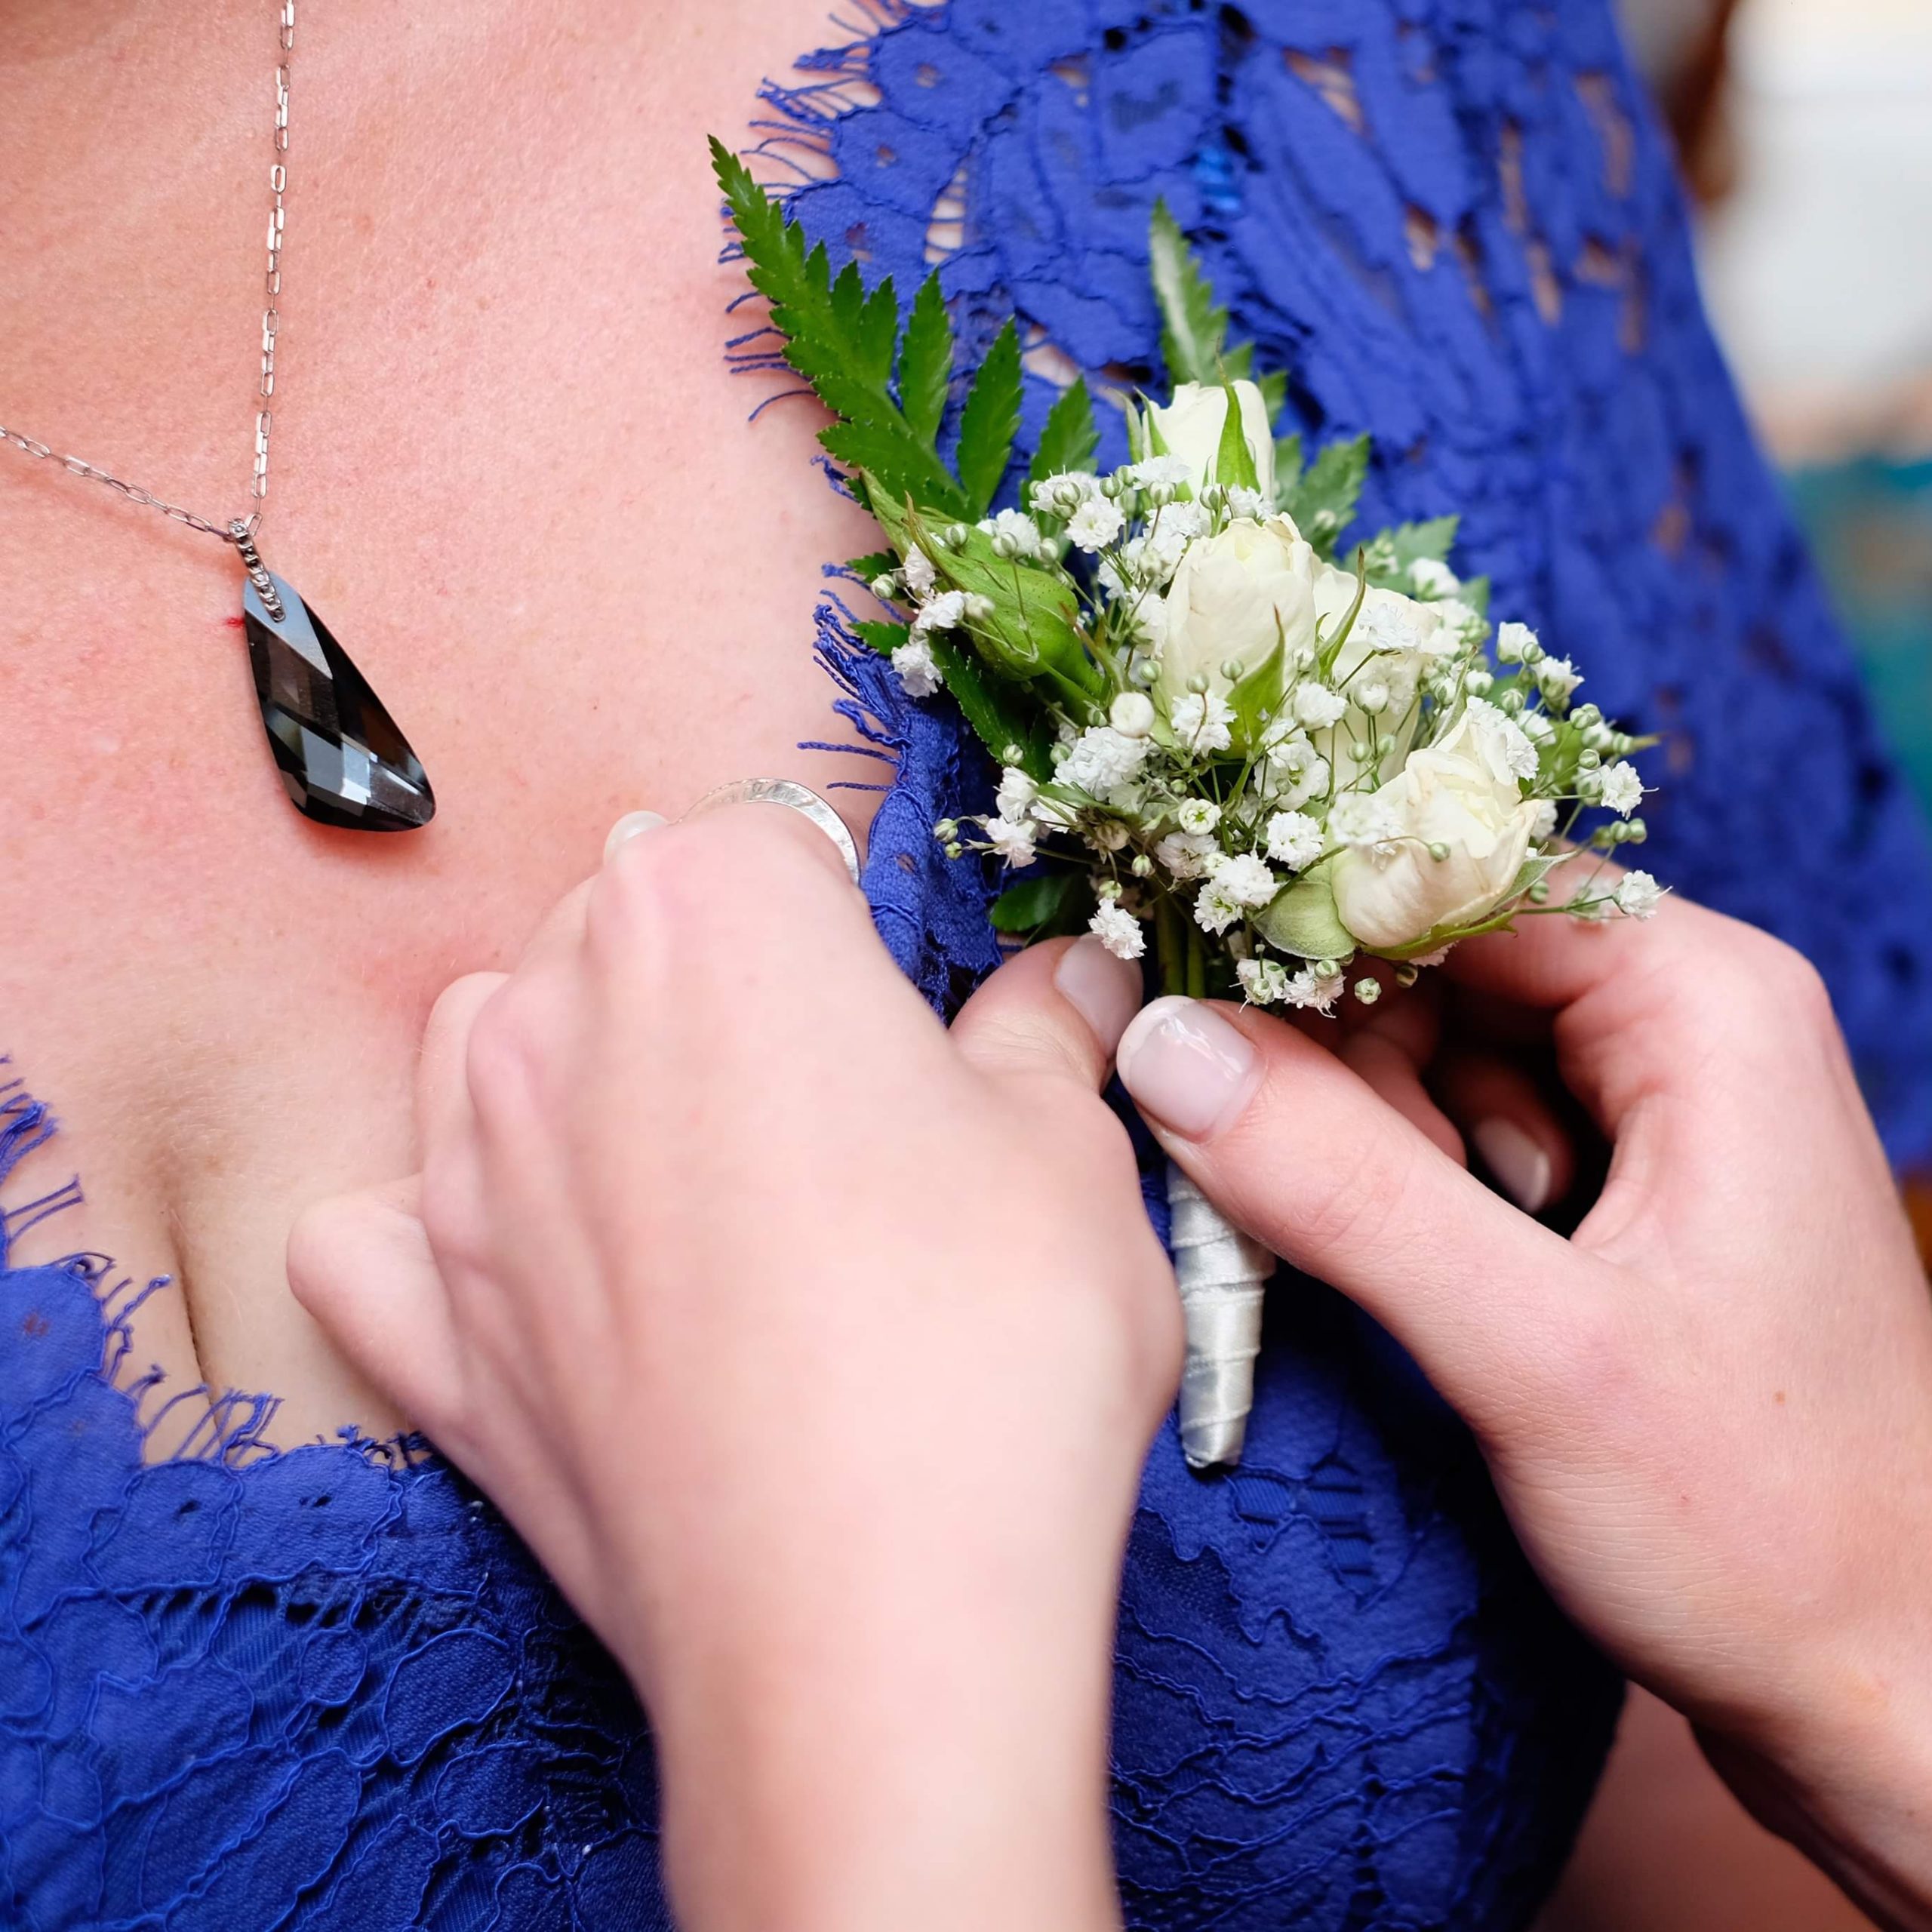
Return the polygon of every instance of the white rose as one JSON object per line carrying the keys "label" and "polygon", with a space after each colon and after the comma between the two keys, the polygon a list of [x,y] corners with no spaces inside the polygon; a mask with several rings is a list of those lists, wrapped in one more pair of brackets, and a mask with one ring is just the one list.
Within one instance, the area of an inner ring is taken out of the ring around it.
{"label": "white rose", "polygon": [[[1521,798],[1501,714],[1487,707],[1467,712],[1442,741],[1410,755],[1404,769],[1374,795],[1400,841],[1340,852],[1331,873],[1337,913],[1348,931],[1368,948],[1391,949],[1408,947],[1437,929],[1455,929],[1479,923],[1509,894],[1525,860],[1538,816],[1536,802]],[[1432,844],[1447,847],[1447,857],[1437,860],[1427,849]]]}
{"label": "white rose", "polygon": [[1315,612],[1309,572],[1296,553],[1306,549],[1286,518],[1261,524],[1241,521],[1189,548],[1161,605],[1155,629],[1160,640],[1159,688],[1171,706],[1183,696],[1196,675],[1206,678],[1211,691],[1225,691],[1229,684],[1221,667],[1232,660],[1251,670],[1262,664],[1281,638],[1290,654],[1314,641]]}
{"label": "white rose", "polygon": [[[1189,382],[1180,385],[1168,405],[1147,405],[1148,419],[1168,452],[1186,464],[1189,484],[1197,495],[1212,477],[1227,414],[1227,395],[1223,387]],[[1272,502],[1275,481],[1274,445],[1267,406],[1259,388],[1252,382],[1238,380],[1231,385],[1240,409],[1241,426],[1265,501]]]}

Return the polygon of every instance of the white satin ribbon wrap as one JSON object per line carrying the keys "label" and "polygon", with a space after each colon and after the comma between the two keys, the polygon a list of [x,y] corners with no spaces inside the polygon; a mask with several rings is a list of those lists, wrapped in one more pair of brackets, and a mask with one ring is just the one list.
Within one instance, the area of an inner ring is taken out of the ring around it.
{"label": "white satin ribbon wrap", "polygon": [[1167,1175],[1172,1257],[1184,1316],[1186,1349],[1179,1401],[1180,1430],[1186,1461],[1195,1470],[1238,1463],[1253,1398],[1254,1364],[1260,1346],[1263,1297],[1277,1262],[1269,1251],[1234,1226],[1171,1161]]}

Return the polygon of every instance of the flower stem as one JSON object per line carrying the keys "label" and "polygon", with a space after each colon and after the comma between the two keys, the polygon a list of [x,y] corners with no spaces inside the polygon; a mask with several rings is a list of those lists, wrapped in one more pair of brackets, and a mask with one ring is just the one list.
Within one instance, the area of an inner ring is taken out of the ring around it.
{"label": "flower stem", "polygon": [[1157,952],[1164,994],[1181,995],[1186,992],[1188,934],[1183,931],[1180,912],[1171,895],[1163,893],[1158,900],[1156,912]]}

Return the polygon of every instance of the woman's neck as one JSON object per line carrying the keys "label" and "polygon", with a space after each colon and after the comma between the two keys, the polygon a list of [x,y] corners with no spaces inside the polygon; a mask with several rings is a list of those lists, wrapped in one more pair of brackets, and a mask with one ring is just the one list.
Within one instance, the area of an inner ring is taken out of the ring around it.
{"label": "woman's neck", "polygon": [[[810,469],[813,423],[796,405],[746,423],[758,393],[726,372],[721,351],[739,274],[722,266],[703,136],[741,137],[759,79],[820,35],[820,0],[712,0],[626,25],[607,8],[494,5],[408,14],[358,1],[299,11],[274,457],[263,553],[325,618],[423,755],[440,805],[427,831],[384,838],[315,828],[285,803],[262,738],[238,627],[240,573],[226,549],[12,451],[0,451],[0,756],[6,774],[0,876],[10,914],[0,1050],[62,1115],[91,1205],[35,1230],[23,1254],[91,1246],[184,1283],[177,1313],[162,1298],[139,1350],[184,1377],[285,1394],[284,1439],[380,1415],[326,1355],[286,1294],[279,1257],[288,1220],[307,1198],[407,1169],[413,1048],[429,1003],[451,976],[508,963],[549,903],[595,864],[608,821],[642,804],[674,811],[714,781],[776,768],[823,785],[851,764],[792,748],[824,732],[829,694],[808,648],[821,565],[867,546],[866,525]],[[36,8],[3,43],[9,114],[0,146],[0,229],[20,242],[0,298],[0,418],[212,516],[241,506],[250,462],[275,8],[257,3],[89,15]]]}

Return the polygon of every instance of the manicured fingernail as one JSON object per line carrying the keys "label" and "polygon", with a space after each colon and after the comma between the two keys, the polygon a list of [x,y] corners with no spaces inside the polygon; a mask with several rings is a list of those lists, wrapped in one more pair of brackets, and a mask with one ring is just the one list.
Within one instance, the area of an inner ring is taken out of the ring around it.
{"label": "manicured fingernail", "polygon": [[1091,934],[1081,937],[1062,955],[1054,972],[1057,990],[1081,1014],[1103,1048],[1111,1054],[1140,1006],[1143,986],[1140,969],[1109,952],[1098,937]]}
{"label": "manicured fingernail", "polygon": [[1130,1023],[1117,1048],[1117,1071],[1127,1090],[1151,1120],[1190,1140],[1204,1139],[1235,1119],[1259,1079],[1259,1067],[1254,1048],[1241,1033],[1211,1008],[1193,1000],[1170,995],[1146,1006]]}
{"label": "manicured fingernail", "polygon": [[617,821],[608,834],[602,857],[607,863],[623,844],[641,833],[663,826],[669,822],[663,815],[648,811],[638,811],[626,814]]}
{"label": "manicured fingernail", "polygon": [[1474,1125],[1470,1135],[1483,1161],[1509,1197],[1526,1213],[1536,1214],[1549,1203],[1554,1166],[1550,1155],[1534,1137],[1514,1121],[1502,1117],[1492,1117]]}

